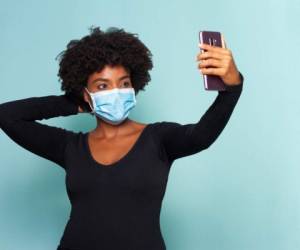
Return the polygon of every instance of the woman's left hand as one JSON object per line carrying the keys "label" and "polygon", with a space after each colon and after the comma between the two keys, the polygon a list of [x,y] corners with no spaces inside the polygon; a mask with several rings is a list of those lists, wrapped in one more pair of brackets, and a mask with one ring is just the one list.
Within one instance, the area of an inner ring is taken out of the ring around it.
{"label": "woman's left hand", "polygon": [[198,70],[199,68],[202,74],[214,75],[218,75],[223,81],[227,85],[237,85],[241,83],[241,78],[238,70],[235,64],[232,53],[226,46],[225,39],[221,33],[222,41],[222,47],[214,46],[207,44],[200,44],[199,42],[199,47],[208,51],[204,52],[202,51],[197,54],[196,61],[201,61],[198,65]]}

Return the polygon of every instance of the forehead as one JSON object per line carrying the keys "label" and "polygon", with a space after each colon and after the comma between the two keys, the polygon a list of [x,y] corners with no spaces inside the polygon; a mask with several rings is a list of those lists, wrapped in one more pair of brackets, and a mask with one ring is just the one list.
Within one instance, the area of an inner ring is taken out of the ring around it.
{"label": "forehead", "polygon": [[113,79],[111,80],[118,79],[122,76],[126,75],[130,75],[129,74],[124,67],[120,65],[114,66],[107,65],[99,72],[95,72],[90,75],[88,81],[89,83],[94,81],[95,79],[100,78]]}

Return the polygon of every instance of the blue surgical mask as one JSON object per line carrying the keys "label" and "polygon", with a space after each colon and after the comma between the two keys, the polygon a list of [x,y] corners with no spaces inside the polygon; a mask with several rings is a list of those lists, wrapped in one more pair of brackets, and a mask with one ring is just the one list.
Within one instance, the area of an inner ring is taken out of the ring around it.
{"label": "blue surgical mask", "polygon": [[100,118],[113,125],[118,125],[127,118],[132,108],[134,108],[136,104],[135,92],[134,88],[124,88],[122,89],[116,88],[109,90],[104,90],[98,91],[94,93],[89,92],[87,88],[85,88],[89,94],[92,100],[93,107],[89,104],[91,108],[93,113]]}

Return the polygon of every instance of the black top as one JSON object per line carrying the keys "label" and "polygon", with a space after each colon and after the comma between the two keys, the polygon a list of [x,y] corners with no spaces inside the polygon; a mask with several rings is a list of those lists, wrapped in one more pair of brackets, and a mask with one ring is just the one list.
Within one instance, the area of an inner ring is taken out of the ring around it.
{"label": "black top", "polygon": [[174,160],[197,153],[207,148],[214,142],[226,125],[232,113],[241,93],[243,84],[243,75],[240,85],[228,86],[226,91],[220,91],[213,103],[197,123],[183,124],[164,121],[147,124],[131,149],[124,157],[112,164],[104,166],[96,161],[91,154],[87,141],[88,133],[75,132],[61,128],[40,123],[35,120],[49,119],[53,117],[73,115],[78,113],[78,106],[66,95],[52,95],[40,97],[34,97],[7,102],[0,105],[0,127],[11,139],[24,148],[59,165],[65,170],[67,193],[71,203],[71,213],[59,245],[57,249],[92,250],[165,250],[166,248],[160,229],[160,212],[170,168]]}

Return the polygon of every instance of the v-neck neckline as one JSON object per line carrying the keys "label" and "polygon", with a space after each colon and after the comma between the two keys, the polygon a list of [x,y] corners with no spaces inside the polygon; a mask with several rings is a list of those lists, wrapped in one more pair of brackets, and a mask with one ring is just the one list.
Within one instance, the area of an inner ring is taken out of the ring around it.
{"label": "v-neck neckline", "polygon": [[143,129],[133,145],[125,155],[118,160],[110,164],[104,164],[100,162],[96,161],[96,160],[92,154],[91,149],[89,145],[89,132],[84,133],[84,142],[88,157],[94,164],[97,168],[102,169],[106,169],[115,168],[130,157],[131,154],[133,154],[137,147],[140,143],[146,132],[146,130],[148,130],[150,125],[152,125],[152,123],[148,123]]}

